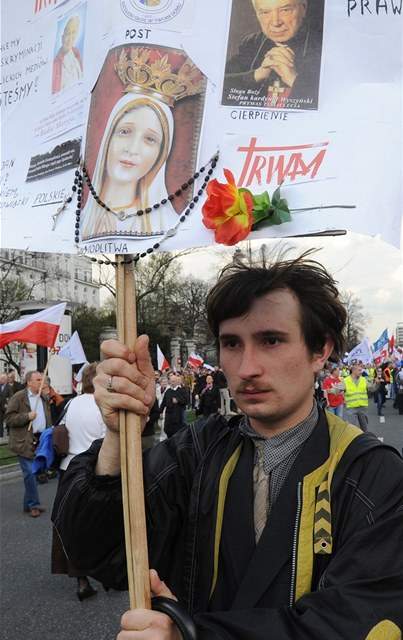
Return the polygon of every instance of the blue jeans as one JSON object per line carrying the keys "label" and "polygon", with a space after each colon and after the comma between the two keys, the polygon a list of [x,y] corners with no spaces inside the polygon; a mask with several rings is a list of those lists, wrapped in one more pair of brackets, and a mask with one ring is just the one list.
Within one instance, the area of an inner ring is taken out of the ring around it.
{"label": "blue jeans", "polygon": [[342,418],[343,416],[343,412],[344,406],[342,403],[342,405],[331,407],[333,406],[328,406],[326,409],[326,411],[330,412],[337,416],[337,417]]}
{"label": "blue jeans", "polygon": [[29,510],[39,507],[40,503],[37,481],[36,478],[32,472],[32,468],[33,460],[18,455],[19,462],[23,476],[25,489],[24,493],[23,506],[24,510]]}
{"label": "blue jeans", "polygon": [[376,394],[374,399],[375,399],[377,406],[377,413],[379,417],[382,413],[382,407],[386,400],[386,395],[378,391]]}

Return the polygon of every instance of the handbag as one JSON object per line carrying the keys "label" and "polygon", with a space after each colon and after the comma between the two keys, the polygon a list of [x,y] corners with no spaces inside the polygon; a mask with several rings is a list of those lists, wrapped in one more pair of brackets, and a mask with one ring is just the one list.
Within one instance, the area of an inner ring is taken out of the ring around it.
{"label": "handbag", "polygon": [[63,458],[67,456],[69,452],[69,436],[68,431],[65,424],[59,424],[54,427],[52,433],[52,444],[56,454],[58,457]]}
{"label": "handbag", "polygon": [[65,406],[57,422],[53,428],[52,435],[52,443],[55,453],[58,458],[63,458],[67,456],[69,452],[69,436],[68,431],[64,423],[60,424],[67,412],[68,407],[71,401],[70,399]]}

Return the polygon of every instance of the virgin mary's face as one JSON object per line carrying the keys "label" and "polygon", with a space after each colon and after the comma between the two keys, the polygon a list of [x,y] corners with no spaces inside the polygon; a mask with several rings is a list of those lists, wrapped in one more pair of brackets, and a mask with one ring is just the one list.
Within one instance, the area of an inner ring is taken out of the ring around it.
{"label": "virgin mary's face", "polygon": [[129,182],[135,184],[151,170],[158,158],[163,141],[163,132],[161,124],[157,115],[151,107],[142,106],[125,113],[117,123],[111,137],[107,157],[107,180],[111,183],[121,184]]}

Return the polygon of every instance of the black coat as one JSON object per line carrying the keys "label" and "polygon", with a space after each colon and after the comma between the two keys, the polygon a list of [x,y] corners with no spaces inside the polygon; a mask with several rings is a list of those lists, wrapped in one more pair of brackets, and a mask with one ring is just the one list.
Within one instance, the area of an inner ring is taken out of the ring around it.
{"label": "black coat", "polygon": [[[383,444],[370,433],[365,433],[331,415],[320,412],[318,424],[303,446],[283,486],[257,546],[254,541],[252,480],[253,444],[237,430],[238,416],[228,422],[220,416],[198,421],[144,453],[144,471],[150,563],[193,615],[198,628],[200,640],[296,640],[320,640],[325,639],[364,640],[384,630],[384,637],[397,637],[403,626],[401,599],[403,580],[403,463],[397,452]],[[101,441],[97,441],[88,452],[75,457],[67,470],[56,498],[52,519],[70,559],[82,572],[118,589],[127,588],[120,477],[97,477],[94,473]]]}
{"label": "black coat", "polygon": [[207,389],[201,392],[200,397],[199,406],[197,410],[197,415],[203,415],[205,418],[219,411],[221,404],[221,398],[219,389],[214,383],[211,389]]}
{"label": "black coat", "polygon": [[[222,103],[233,106],[249,106],[264,107],[269,85],[276,80],[282,85],[282,81],[274,72],[269,79],[257,84],[254,78],[254,71],[260,67],[266,53],[276,45],[261,32],[248,36],[241,44],[236,55],[229,60],[226,66]],[[285,106],[292,109],[318,109],[318,100],[322,39],[322,33],[303,25],[295,38],[286,43],[295,53],[295,64],[298,75],[291,90],[288,102]],[[239,101],[233,101],[234,91],[243,96]]]}
{"label": "black coat", "polygon": [[176,389],[169,387],[165,392],[160,407],[161,414],[165,410],[164,430],[167,436],[170,437],[180,429],[183,425],[183,413],[186,408],[188,397],[187,390],[183,387],[178,386]]}

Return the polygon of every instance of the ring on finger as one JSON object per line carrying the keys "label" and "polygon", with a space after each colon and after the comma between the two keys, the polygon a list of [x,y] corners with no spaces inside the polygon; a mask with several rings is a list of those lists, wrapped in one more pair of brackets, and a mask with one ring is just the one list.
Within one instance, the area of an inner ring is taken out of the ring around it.
{"label": "ring on finger", "polygon": [[116,393],[116,389],[113,388],[112,384],[113,376],[109,376],[108,381],[107,387],[107,391],[111,393]]}

